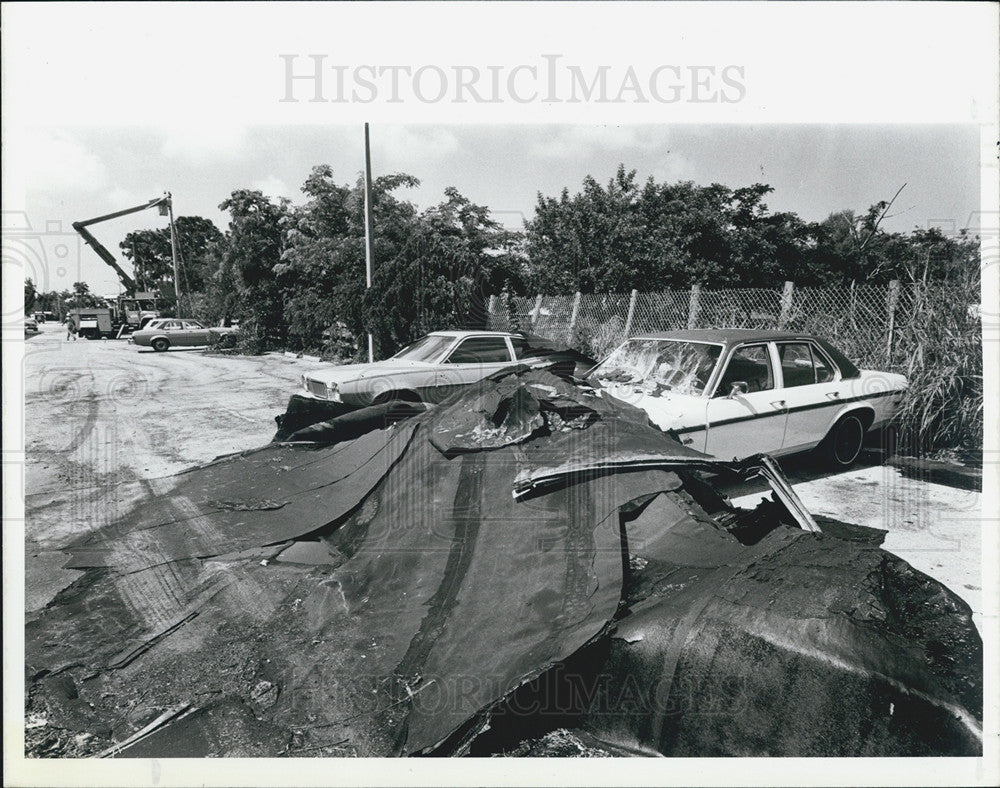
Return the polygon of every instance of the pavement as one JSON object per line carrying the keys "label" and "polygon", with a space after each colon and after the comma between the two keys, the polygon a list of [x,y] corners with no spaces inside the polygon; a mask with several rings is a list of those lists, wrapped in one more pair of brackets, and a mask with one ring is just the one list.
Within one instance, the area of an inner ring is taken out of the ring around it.
{"label": "pavement", "polygon": [[66,557],[58,549],[77,536],[116,520],[160,477],[168,476],[223,455],[258,447],[270,441],[276,429],[274,416],[283,412],[290,394],[300,385],[300,375],[323,365],[319,362],[273,354],[256,357],[211,354],[202,349],[172,349],[162,354],[121,340],[66,340],[65,326],[45,322],[39,334],[25,341],[24,374],[25,451],[26,611],[38,610],[80,573],[60,568]]}
{"label": "pavement", "polygon": [[[26,611],[39,610],[80,573],[61,568],[66,556],[59,549],[78,535],[115,520],[160,478],[223,455],[260,446],[270,440],[275,430],[274,416],[283,412],[303,373],[324,366],[322,362],[275,353],[257,357],[209,354],[203,349],[175,349],[161,353],[116,340],[66,341],[62,325],[45,323],[38,335],[26,340],[24,368],[25,403]],[[910,469],[904,476],[897,467],[882,464],[876,452],[867,452],[855,469],[836,473],[821,472],[808,457],[789,458],[781,463],[804,503],[813,513],[888,531],[884,547],[948,586],[971,606],[982,629],[982,535],[981,492],[933,482]],[[739,505],[751,505],[764,494],[762,485],[751,482],[723,490]]]}

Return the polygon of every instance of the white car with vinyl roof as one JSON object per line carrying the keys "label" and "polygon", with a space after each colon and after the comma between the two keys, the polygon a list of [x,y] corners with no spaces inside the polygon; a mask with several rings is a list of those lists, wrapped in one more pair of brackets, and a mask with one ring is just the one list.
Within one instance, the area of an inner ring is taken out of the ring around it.
{"label": "white car with vinyl roof", "polygon": [[303,375],[301,397],[353,407],[363,407],[396,399],[439,403],[457,391],[507,367],[540,360],[555,364],[574,374],[582,375],[594,365],[594,360],[570,349],[561,347],[542,337],[520,332],[461,330],[434,331],[402,349],[391,358],[370,363],[331,366]]}

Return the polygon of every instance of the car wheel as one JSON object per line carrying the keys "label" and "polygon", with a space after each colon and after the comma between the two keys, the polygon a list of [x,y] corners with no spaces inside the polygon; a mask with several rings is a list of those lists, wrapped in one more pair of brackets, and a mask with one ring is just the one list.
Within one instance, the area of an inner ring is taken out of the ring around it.
{"label": "car wheel", "polygon": [[854,463],[861,451],[866,430],[864,425],[859,416],[855,414],[847,414],[838,421],[831,430],[824,443],[823,454],[827,464],[835,468],[848,468]]}
{"label": "car wheel", "polygon": [[164,338],[158,338],[153,340],[151,344],[153,349],[158,352],[162,352],[167,350],[170,344],[168,340]]}
{"label": "car wheel", "polygon": [[235,334],[228,333],[221,336],[219,342],[220,348],[229,349],[235,348],[237,343]]}

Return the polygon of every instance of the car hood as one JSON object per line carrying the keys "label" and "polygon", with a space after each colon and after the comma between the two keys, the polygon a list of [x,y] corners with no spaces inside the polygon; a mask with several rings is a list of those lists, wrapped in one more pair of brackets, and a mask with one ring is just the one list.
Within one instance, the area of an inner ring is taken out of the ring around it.
{"label": "car hood", "polygon": [[668,390],[662,390],[657,393],[643,390],[639,385],[608,382],[590,378],[589,382],[607,395],[641,408],[651,403],[655,403],[664,406],[688,407],[703,400],[702,395],[694,395]]}
{"label": "car hood", "polygon": [[414,371],[425,371],[437,366],[428,362],[419,362],[388,359],[371,363],[344,365],[316,371],[306,374],[309,379],[329,384],[334,383],[339,385],[344,383],[391,374]]}
{"label": "car hood", "polygon": [[652,422],[661,429],[666,430],[690,426],[703,420],[706,400],[700,395],[692,395],[666,390],[656,394],[646,392],[634,384],[605,383],[591,379],[591,383],[598,387],[602,395],[638,408],[646,412]]}

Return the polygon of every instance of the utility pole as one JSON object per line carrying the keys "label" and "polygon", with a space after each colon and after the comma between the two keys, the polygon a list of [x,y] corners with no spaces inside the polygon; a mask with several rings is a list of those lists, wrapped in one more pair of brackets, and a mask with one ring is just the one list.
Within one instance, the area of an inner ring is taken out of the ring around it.
{"label": "utility pole", "polygon": [[[373,245],[372,214],[372,183],[369,126],[367,121],[364,125],[365,149],[365,195],[364,204],[366,252],[366,289],[370,289],[372,285]],[[373,338],[370,330],[367,337],[368,343],[368,357],[369,363],[374,362],[373,351]]]}
{"label": "utility pole", "polygon": [[168,191],[166,194],[166,203],[168,211],[172,257],[173,275],[175,289],[176,303],[176,317],[181,318],[181,295],[179,269],[174,221],[171,195]]}

